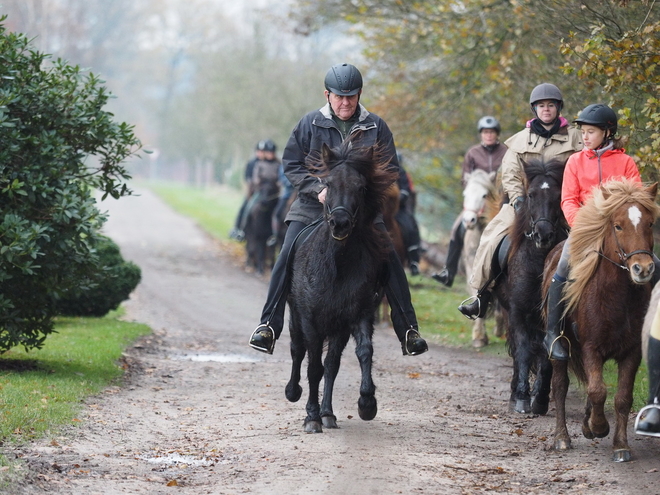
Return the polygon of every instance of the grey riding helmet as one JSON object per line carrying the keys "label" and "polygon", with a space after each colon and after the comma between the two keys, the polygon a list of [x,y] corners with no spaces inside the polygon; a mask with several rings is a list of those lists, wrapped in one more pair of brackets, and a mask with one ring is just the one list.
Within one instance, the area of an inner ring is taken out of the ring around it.
{"label": "grey riding helmet", "polygon": [[359,93],[363,85],[362,75],[356,67],[350,64],[345,63],[332,66],[326,74],[324,83],[326,90],[340,96],[351,96]]}
{"label": "grey riding helmet", "polygon": [[479,119],[477,127],[480,134],[482,130],[487,129],[491,129],[495,130],[499,135],[501,131],[501,127],[499,121],[495,117],[489,116],[485,116]]}
{"label": "grey riding helmet", "polygon": [[593,125],[606,131],[610,131],[610,136],[614,136],[616,134],[618,127],[618,118],[615,112],[609,106],[602,104],[591,104],[584,108],[580,113],[577,119],[574,120],[574,123],[580,125]]}
{"label": "grey riding helmet", "polygon": [[563,98],[560,90],[555,85],[548,83],[542,83],[535,87],[530,94],[530,105],[535,115],[536,113],[534,107],[537,102],[544,100],[555,100],[557,103],[558,111],[561,112],[563,105]]}

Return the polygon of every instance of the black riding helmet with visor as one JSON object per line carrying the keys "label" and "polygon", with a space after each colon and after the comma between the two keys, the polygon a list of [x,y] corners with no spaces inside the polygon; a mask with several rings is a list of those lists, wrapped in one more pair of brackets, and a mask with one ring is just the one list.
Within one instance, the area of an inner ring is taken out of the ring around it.
{"label": "black riding helmet with visor", "polygon": [[615,112],[609,106],[602,104],[591,104],[584,108],[573,122],[578,125],[592,125],[606,132],[603,142],[599,148],[606,146],[614,137],[618,129],[618,118]]}
{"label": "black riding helmet with visor", "polygon": [[326,90],[340,96],[351,96],[360,93],[363,85],[363,80],[360,71],[353,65],[345,63],[332,66],[326,74],[324,83]]}

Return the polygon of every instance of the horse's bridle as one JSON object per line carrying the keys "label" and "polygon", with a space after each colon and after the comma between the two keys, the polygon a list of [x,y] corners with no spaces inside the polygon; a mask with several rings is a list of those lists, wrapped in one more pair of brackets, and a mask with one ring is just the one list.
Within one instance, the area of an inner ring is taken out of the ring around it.
{"label": "horse's bridle", "polygon": [[[348,214],[351,221],[351,229],[356,226],[357,220],[357,216],[359,207],[353,212],[347,208],[343,206],[337,206],[331,209],[326,205],[328,203],[324,204],[325,214],[324,214],[326,222],[329,222],[333,214],[338,211],[344,211]],[[345,236],[341,237],[336,237],[333,233],[332,237],[336,240],[340,241],[346,239],[350,233]]]}
{"label": "horse's bridle", "polygon": [[616,252],[620,259],[621,263],[618,263],[605,255],[601,251],[597,251],[598,255],[609,261],[618,267],[629,272],[629,268],[624,264],[628,259],[637,254],[645,254],[649,256],[653,259],[654,255],[653,251],[645,250],[636,250],[629,253],[626,253],[621,246],[616,235],[616,231],[614,226],[612,223],[612,228],[614,232],[614,238],[617,245],[617,249]]}
{"label": "horse's bridle", "polygon": [[525,237],[530,240],[533,240],[533,237],[536,232],[535,229],[536,225],[541,222],[545,222],[549,223],[556,229],[560,221],[559,217],[554,223],[548,219],[544,217],[538,218],[540,219],[534,220],[530,215],[530,223],[531,231],[525,233]]}

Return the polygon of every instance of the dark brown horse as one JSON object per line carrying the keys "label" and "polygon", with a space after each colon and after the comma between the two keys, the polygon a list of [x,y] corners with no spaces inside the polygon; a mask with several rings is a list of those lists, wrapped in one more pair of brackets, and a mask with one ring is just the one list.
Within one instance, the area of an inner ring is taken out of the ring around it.
{"label": "dark brown horse", "polygon": [[[305,432],[322,432],[323,427],[337,428],[332,402],[334,382],[340,367],[341,355],[351,335],[356,343],[355,351],[362,371],[358,412],[362,420],[372,420],[377,414],[377,404],[372,376],[373,334],[376,308],[387,276],[387,261],[390,243],[387,232],[378,230],[374,222],[382,208],[386,190],[396,177],[396,173],[381,161],[373,148],[360,149],[347,140],[339,149],[330,149],[324,144],[321,159],[314,173],[324,178],[327,185],[324,220],[297,249],[293,263],[289,299],[292,366],[291,378],[285,389],[287,399],[295,403],[301,396],[301,366],[306,353],[308,357],[307,374],[309,389],[304,426]],[[322,377],[324,381],[323,398],[319,406],[319,387]],[[327,351],[324,361],[321,354],[327,341]]]}
{"label": "dark brown horse", "polygon": [[[566,425],[565,400],[569,384],[568,371],[569,363],[579,381],[586,384],[587,400],[581,431],[587,439],[602,438],[608,435],[610,428],[604,412],[607,389],[603,379],[603,364],[612,358],[618,364],[618,388],[614,400],[616,422],[613,440],[613,461],[618,462],[630,461],[631,455],[627,439],[627,423],[633,400],[633,384],[642,356],[641,343],[642,325],[651,294],[651,279],[654,271],[652,226],[659,210],[655,202],[657,184],[645,188],[631,181],[609,181],[594,192],[594,196],[579,210],[570,238],[569,258],[570,276],[564,295],[566,306],[565,329],[570,341],[571,361],[552,361],[553,369],[552,385],[557,411],[554,447],[558,450],[570,449],[571,441]],[[557,246],[548,257],[544,276],[544,292],[548,288],[561,254],[561,247]]]}
{"label": "dark brown horse", "polygon": [[[519,413],[547,414],[552,373],[552,367],[542,343],[545,334],[541,311],[542,293],[542,280],[545,258],[555,245],[566,238],[568,228],[560,204],[564,165],[561,161],[531,161],[524,166],[525,178],[525,193],[524,200],[516,213],[514,224],[509,232],[510,245],[507,272],[503,280],[496,285],[494,292],[508,315],[507,348],[513,359],[513,370],[511,384],[510,409]],[[534,381],[530,389],[530,379]]]}
{"label": "dark brown horse", "polygon": [[277,180],[264,180],[248,203],[249,211],[245,228],[246,250],[247,256],[246,265],[255,269],[259,274],[263,274],[267,268],[272,268],[274,261],[274,246],[268,245],[267,241],[272,234],[272,214],[278,202],[280,188]]}

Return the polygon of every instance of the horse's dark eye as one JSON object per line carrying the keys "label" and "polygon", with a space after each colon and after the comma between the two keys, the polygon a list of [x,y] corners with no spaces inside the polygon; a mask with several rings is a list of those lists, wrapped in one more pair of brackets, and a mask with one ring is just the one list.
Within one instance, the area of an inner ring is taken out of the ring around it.
{"label": "horse's dark eye", "polygon": [[620,231],[624,230],[623,229],[620,225],[617,224],[614,226],[615,230]]}

